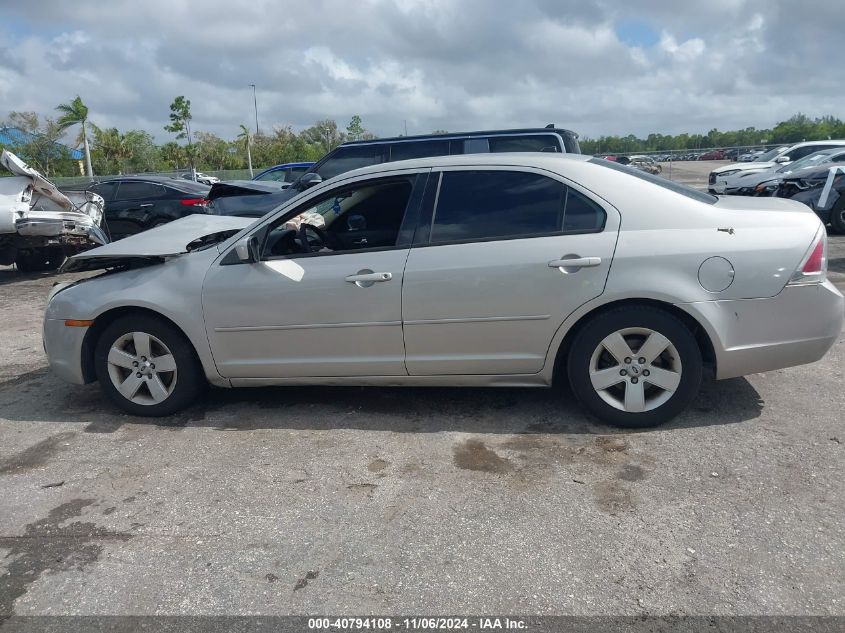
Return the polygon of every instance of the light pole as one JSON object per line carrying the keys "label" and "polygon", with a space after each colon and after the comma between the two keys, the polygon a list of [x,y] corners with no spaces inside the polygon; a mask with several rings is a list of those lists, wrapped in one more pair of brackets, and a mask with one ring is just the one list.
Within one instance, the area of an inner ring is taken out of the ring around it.
{"label": "light pole", "polygon": [[258,120],[257,102],[256,89],[256,84],[250,84],[253,90],[254,101],[255,121],[255,125],[256,137],[259,133]]}

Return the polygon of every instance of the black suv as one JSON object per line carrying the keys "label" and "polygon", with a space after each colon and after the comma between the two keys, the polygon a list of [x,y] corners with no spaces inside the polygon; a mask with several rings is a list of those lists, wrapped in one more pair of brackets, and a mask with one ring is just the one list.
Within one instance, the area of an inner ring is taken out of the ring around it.
{"label": "black suv", "polygon": [[438,156],[484,153],[515,152],[530,152],[581,153],[577,133],[550,125],[544,128],[534,128],[411,136],[348,142],[335,148],[316,163],[287,189],[265,195],[239,195],[219,198],[213,188],[210,195],[215,214],[260,217],[314,185],[351,170],[387,162]]}

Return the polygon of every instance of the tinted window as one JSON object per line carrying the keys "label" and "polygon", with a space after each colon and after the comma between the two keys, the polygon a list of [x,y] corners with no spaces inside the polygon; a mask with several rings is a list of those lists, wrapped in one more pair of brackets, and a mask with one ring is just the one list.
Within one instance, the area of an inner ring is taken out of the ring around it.
{"label": "tinted window", "polygon": [[159,185],[144,182],[127,181],[120,183],[116,199],[121,200],[130,200],[160,197],[165,189]]}
{"label": "tinted window", "polygon": [[364,146],[340,147],[317,169],[317,173],[325,180],[346,172],[356,169],[381,163],[383,162],[384,145],[366,145]]}
{"label": "tinted window", "polygon": [[560,152],[560,143],[556,136],[549,135],[535,135],[531,136],[514,136],[492,137],[489,140],[489,146],[490,152]]}
{"label": "tinted window", "polygon": [[288,171],[280,169],[262,174],[256,177],[255,180],[262,181],[270,181],[285,182]]}
{"label": "tinted window", "polygon": [[584,231],[599,230],[603,228],[606,216],[604,210],[594,202],[579,192],[571,188],[567,188],[566,199],[564,209],[564,216],[563,227],[564,231]]}
{"label": "tinted window", "polygon": [[463,153],[467,154],[478,153],[486,153],[490,152],[488,138],[472,138],[464,141],[464,149]]}
{"label": "tinted window", "polygon": [[531,173],[497,171],[460,171],[443,173],[432,230],[431,241],[436,242],[518,236],[556,232],[560,230],[567,188],[561,183],[541,175]]}
{"label": "tinted window", "polygon": [[632,177],[644,180],[674,192],[704,203],[714,204],[718,201],[717,197],[655,175],[649,174],[645,172],[633,169],[617,163],[599,158],[591,158],[588,162],[598,165],[617,171],[622,172]]}
{"label": "tinted window", "polygon": [[90,189],[102,197],[107,201],[112,199],[113,196],[117,187],[117,183],[113,182],[104,182],[92,186]]}
{"label": "tinted window", "polygon": [[449,155],[449,142],[444,140],[439,141],[402,142],[391,145],[391,161],[395,161],[437,156]]}

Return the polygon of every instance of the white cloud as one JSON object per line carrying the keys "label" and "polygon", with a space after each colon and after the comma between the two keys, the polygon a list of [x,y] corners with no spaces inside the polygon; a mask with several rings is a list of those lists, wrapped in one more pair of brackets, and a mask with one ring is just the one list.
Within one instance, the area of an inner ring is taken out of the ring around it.
{"label": "white cloud", "polygon": [[[210,0],[201,5],[183,0],[42,1],[6,0],[0,30],[0,97],[5,108],[54,115],[55,105],[81,95],[97,125],[147,129],[162,141],[170,102],[180,93],[192,100],[195,128],[233,137],[239,124],[253,121],[251,82],[258,86],[260,125],[304,127],[323,117],[335,118],[343,126],[354,113],[361,115],[366,126],[382,136],[402,133],[405,120],[412,132],[540,125],[553,122],[587,135],[692,131],[752,126],[765,127],[798,111],[845,117],[841,97],[841,66],[836,64],[845,16],[845,2],[804,1],[775,4],[766,0],[688,0],[682,4],[653,0],[620,3],[607,0],[526,0],[520,3],[483,0],[365,0],[354,5],[338,0],[284,3],[267,0]],[[656,43],[620,41],[616,28],[626,20],[648,25],[656,35]]]}

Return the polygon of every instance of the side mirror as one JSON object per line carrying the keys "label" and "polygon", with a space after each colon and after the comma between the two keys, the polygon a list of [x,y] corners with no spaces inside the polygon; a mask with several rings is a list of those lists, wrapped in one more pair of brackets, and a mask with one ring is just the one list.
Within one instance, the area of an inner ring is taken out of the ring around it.
{"label": "side mirror", "polygon": [[776,163],[787,163],[791,161],[790,157],[786,155],[779,155],[775,160]]}
{"label": "side mirror", "polygon": [[260,261],[260,256],[257,237],[254,235],[250,235],[239,240],[235,246],[235,251],[239,260],[246,263],[254,263]]}
{"label": "side mirror", "polygon": [[310,172],[305,174],[301,177],[299,181],[302,186],[306,189],[314,186],[322,182],[322,178],[318,173]]}

